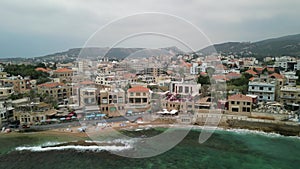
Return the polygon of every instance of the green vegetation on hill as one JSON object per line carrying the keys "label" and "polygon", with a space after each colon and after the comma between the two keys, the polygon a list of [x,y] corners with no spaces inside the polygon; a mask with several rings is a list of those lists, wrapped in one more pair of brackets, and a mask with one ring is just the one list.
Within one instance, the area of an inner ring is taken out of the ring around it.
{"label": "green vegetation on hill", "polygon": [[[11,75],[17,76],[19,75],[23,77],[30,77],[30,79],[34,79],[37,80],[37,84],[45,83],[46,82],[50,81],[49,76],[49,74],[45,72],[34,70],[39,66],[30,65],[23,65],[25,64],[19,65],[8,64],[4,66],[4,72],[6,72]],[[42,65],[38,65],[40,66]]]}
{"label": "green vegetation on hill", "polygon": [[243,73],[241,77],[236,79],[233,79],[227,82],[227,89],[228,91],[233,90],[237,90],[242,93],[245,94],[247,93],[248,89],[249,78],[253,77],[249,74],[245,73]]}
{"label": "green vegetation on hill", "polygon": [[300,34],[296,34],[298,35],[291,35],[278,38],[269,39],[261,41],[250,43],[252,42],[229,42],[220,44],[216,44],[212,46],[207,47],[199,51],[200,52],[204,54],[210,54],[216,51],[223,54],[223,55],[227,55],[232,54],[240,56],[251,56],[256,57],[256,58],[261,60],[266,56],[280,56],[284,55],[295,56],[300,56]]}

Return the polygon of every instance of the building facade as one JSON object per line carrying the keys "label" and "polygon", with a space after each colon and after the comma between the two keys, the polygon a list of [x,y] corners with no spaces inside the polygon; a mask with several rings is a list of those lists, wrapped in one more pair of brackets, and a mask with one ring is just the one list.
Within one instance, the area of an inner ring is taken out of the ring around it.
{"label": "building facade", "polygon": [[257,95],[258,97],[258,101],[263,101],[270,102],[275,101],[276,95],[275,97],[276,89],[276,82],[274,81],[272,82],[249,82],[248,87],[248,94]]}
{"label": "building facade", "polygon": [[109,117],[120,116],[124,116],[125,114],[125,91],[119,88],[115,88],[117,89],[112,89],[100,90],[99,96],[98,100],[99,106],[100,111],[105,114]]}
{"label": "building facade", "polygon": [[250,113],[252,110],[252,97],[251,97],[244,95],[240,94],[236,94],[228,97],[229,107],[229,112],[234,113]]}
{"label": "building facade", "polygon": [[280,103],[285,105],[294,106],[298,106],[299,108],[300,102],[300,88],[298,87],[289,86],[285,86],[280,89]]}
{"label": "building facade", "polygon": [[136,86],[127,90],[127,100],[126,109],[135,112],[143,112],[149,110],[150,106],[150,102],[151,96],[150,89],[142,86]]}
{"label": "building facade", "polygon": [[63,83],[59,83],[55,82],[56,83],[46,83],[38,85],[38,93],[40,94],[44,94],[48,95],[52,97],[59,102],[63,102],[65,99],[69,99],[72,94],[72,87],[67,85]]}

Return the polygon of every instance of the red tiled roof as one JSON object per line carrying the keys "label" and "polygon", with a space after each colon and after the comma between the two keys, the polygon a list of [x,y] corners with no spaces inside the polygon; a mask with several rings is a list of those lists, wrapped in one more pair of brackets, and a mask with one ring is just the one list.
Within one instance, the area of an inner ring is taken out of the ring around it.
{"label": "red tiled roof", "polygon": [[200,75],[205,76],[208,74],[205,72],[201,72]]}
{"label": "red tiled roof", "polygon": [[228,78],[236,77],[237,78],[241,77],[241,74],[240,73],[232,72],[230,73],[229,73],[225,76]]}
{"label": "red tiled roof", "polygon": [[267,70],[270,72],[274,72],[275,70],[275,68],[267,67]]}
{"label": "red tiled roof", "polygon": [[272,73],[274,74],[269,75],[269,77],[273,77],[277,79],[284,79],[284,76],[280,74],[276,73]]}
{"label": "red tiled roof", "polygon": [[257,74],[254,70],[250,69],[251,70],[247,70],[246,73],[253,75],[257,75]]}
{"label": "red tiled roof", "polygon": [[256,70],[261,73],[265,68],[259,67],[255,67]]}
{"label": "red tiled roof", "polygon": [[44,83],[37,86],[41,87],[52,88],[60,86],[64,86],[66,84],[62,83],[55,82],[53,83]]}
{"label": "red tiled roof", "polygon": [[235,94],[237,95],[232,95],[228,97],[228,100],[231,101],[247,101],[252,102],[252,98],[248,96],[241,94]]}
{"label": "red tiled roof", "polygon": [[56,73],[60,73],[73,72],[73,70],[66,68],[61,68],[54,71]]}
{"label": "red tiled roof", "polygon": [[251,81],[252,81],[256,78],[254,77],[252,77],[248,80]]}
{"label": "red tiled roof", "polygon": [[47,69],[40,67],[39,67],[34,70],[39,71],[46,72],[51,71],[51,69],[47,68]]}
{"label": "red tiled roof", "polygon": [[150,89],[142,86],[137,86],[133,87],[129,89],[128,88],[128,92],[149,92]]}
{"label": "red tiled roof", "polygon": [[226,80],[224,81],[231,80],[229,79],[224,75],[214,75],[211,77],[215,80]]}

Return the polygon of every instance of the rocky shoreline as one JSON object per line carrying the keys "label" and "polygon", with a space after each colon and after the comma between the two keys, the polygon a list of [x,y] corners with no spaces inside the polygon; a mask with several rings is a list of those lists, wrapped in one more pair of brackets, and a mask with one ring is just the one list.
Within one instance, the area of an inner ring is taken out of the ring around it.
{"label": "rocky shoreline", "polygon": [[270,132],[275,133],[286,136],[300,136],[300,125],[292,125],[277,123],[258,122],[249,121],[241,120],[227,120],[228,127],[231,128],[238,128],[251,130],[255,130],[262,131],[270,133]]}

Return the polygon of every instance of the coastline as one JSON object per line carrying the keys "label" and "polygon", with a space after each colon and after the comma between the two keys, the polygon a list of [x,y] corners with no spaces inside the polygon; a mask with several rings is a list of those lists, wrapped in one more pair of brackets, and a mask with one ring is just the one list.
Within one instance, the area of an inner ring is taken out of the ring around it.
{"label": "coastline", "polygon": [[[65,137],[83,139],[88,139],[90,138],[89,134],[95,133],[104,135],[102,137],[108,136],[112,133],[117,131],[118,132],[125,130],[131,130],[133,131],[138,129],[149,128],[156,128],[160,127],[165,128],[173,127],[178,128],[193,128],[202,129],[205,127],[202,125],[183,124],[167,123],[150,123],[144,122],[146,123],[134,123],[124,126],[120,127],[118,122],[112,125],[114,126],[107,128],[103,129],[95,127],[90,128],[88,132],[79,132],[77,129],[81,126],[77,126],[69,128],[61,128],[41,131],[21,132],[14,131],[10,133],[0,133],[0,137],[4,136],[11,137],[23,135],[34,134],[45,136],[61,137],[61,136]],[[291,136],[300,137],[300,125],[290,125],[278,123],[255,122],[251,121],[239,120],[228,120],[225,122],[221,123],[217,126],[213,126],[214,129],[220,129],[228,131],[245,130],[256,132],[274,133],[279,135],[286,136]]]}

